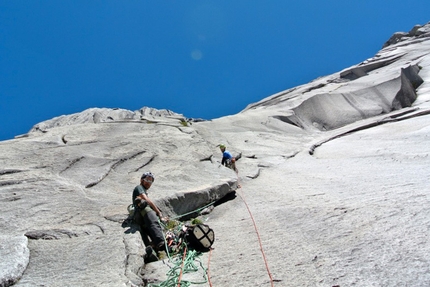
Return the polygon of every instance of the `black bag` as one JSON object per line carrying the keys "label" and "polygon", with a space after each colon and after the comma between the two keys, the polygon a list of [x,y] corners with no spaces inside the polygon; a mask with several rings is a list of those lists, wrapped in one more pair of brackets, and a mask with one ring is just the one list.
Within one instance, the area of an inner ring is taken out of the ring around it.
{"label": "black bag", "polygon": [[188,227],[186,232],[185,239],[188,244],[189,248],[193,249],[200,252],[206,252],[210,251],[211,247],[214,242],[215,238],[214,232],[208,225],[204,224],[196,224],[198,225]]}

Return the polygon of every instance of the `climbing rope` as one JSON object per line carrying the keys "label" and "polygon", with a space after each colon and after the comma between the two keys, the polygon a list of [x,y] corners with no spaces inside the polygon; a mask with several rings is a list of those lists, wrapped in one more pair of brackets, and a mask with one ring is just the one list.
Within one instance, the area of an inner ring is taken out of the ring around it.
{"label": "climbing rope", "polygon": [[185,261],[187,248],[185,246],[184,251],[182,259],[182,264],[180,270],[180,272],[178,280],[178,287],[180,287],[181,284],[180,283],[182,279],[183,271],[184,263]]}
{"label": "climbing rope", "polygon": [[[175,242],[180,244],[178,249],[176,253],[177,255],[181,253],[184,255],[180,256],[172,256],[169,252],[169,242],[165,239],[165,246],[169,260],[173,265],[167,273],[167,279],[159,284],[151,283],[146,286],[151,287],[188,287],[192,284],[204,284],[208,282],[207,269],[203,265],[200,259],[201,252],[193,250],[188,249],[185,240],[181,240],[180,242]],[[186,280],[183,280],[183,275],[192,272],[198,272],[200,268],[202,272],[203,281],[199,282],[194,282]],[[173,234],[181,232],[182,228],[185,225],[180,224],[171,230],[168,227],[164,222],[159,221],[161,226],[166,230],[167,230],[166,235],[170,232]],[[207,207],[206,206],[190,213],[197,212]],[[182,215],[177,217],[178,218],[185,216],[186,215]],[[199,266],[195,263],[200,262]]]}
{"label": "climbing rope", "polygon": [[207,274],[208,282],[210,286],[211,287],[212,287],[212,283],[210,279],[210,263],[212,252],[212,247],[209,252],[207,268]]}
{"label": "climbing rope", "polygon": [[[261,238],[255,220],[251,211],[246,201],[244,194],[243,189],[241,188],[241,192],[239,194],[247,209],[254,226],[255,231],[257,236],[260,248],[261,253],[265,264],[266,268],[271,284],[272,287],[274,286],[274,281],[272,277],[272,275],[269,268],[267,259],[265,254],[264,251]],[[240,187],[243,185],[240,185],[240,180],[238,175],[238,183]]]}
{"label": "climbing rope", "polygon": [[[158,284],[151,283],[146,286],[151,287],[188,287],[192,284],[202,284],[209,283],[210,287],[212,287],[212,283],[210,279],[210,263],[212,252],[211,248],[208,259],[207,268],[205,268],[199,258],[201,253],[194,250],[188,250],[185,242],[181,242],[181,246],[183,254],[182,257],[177,256],[172,258],[169,252],[166,252],[170,261],[174,266],[170,268],[166,275],[167,275],[168,279]],[[247,204],[238,173],[237,172],[238,181],[238,185],[242,192],[238,192],[238,193],[245,205],[252,221],[257,237],[259,243],[260,249],[272,287],[274,287],[274,281],[268,265],[268,261],[264,252],[263,246],[260,234],[256,223],[254,217],[248,204]],[[200,262],[200,267],[203,271],[203,275],[204,281],[200,282],[193,282],[185,280],[182,280],[183,275],[192,272],[196,272],[200,269],[195,263],[196,261]],[[196,210],[171,218],[174,219],[178,219],[188,215],[196,213],[214,204],[215,201]],[[164,229],[168,229],[165,223],[160,222]],[[183,225],[179,225],[176,231],[181,230]],[[165,239],[165,245],[167,251],[169,247]]]}
{"label": "climbing rope", "polygon": [[186,216],[192,214],[197,213],[207,208],[208,207],[213,205],[216,201],[214,201],[202,207],[190,212],[180,215],[176,216],[177,217],[172,217],[172,219],[178,219]]}
{"label": "climbing rope", "polygon": [[[194,250],[188,250],[185,243],[183,249],[183,253],[182,257],[178,256],[171,261],[174,266],[170,268],[170,269],[166,274],[168,278],[164,281],[158,284],[151,283],[146,286],[151,287],[188,287],[192,284],[203,284],[207,283],[206,270],[203,266],[200,260],[198,260],[201,253]],[[199,266],[195,264],[196,261],[200,263],[200,267],[203,271],[203,281],[199,282],[194,282],[182,279],[183,275],[193,272],[197,272],[199,270]]]}

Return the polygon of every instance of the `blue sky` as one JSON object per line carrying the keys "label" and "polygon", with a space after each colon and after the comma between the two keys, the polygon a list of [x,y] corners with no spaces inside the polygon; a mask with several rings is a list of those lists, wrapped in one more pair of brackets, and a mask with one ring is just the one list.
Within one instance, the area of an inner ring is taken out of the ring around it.
{"label": "blue sky", "polygon": [[430,21],[430,6],[427,0],[410,2],[393,0],[389,1],[368,0],[344,1],[329,0],[321,1],[237,1],[227,0],[207,1],[203,0],[169,1],[120,0],[116,1],[84,0],[0,0],[0,140],[6,140],[29,131],[33,125],[60,115],[76,113],[92,107],[137,110],[144,106],[171,110],[187,117],[210,119],[238,113],[248,105],[283,90],[309,82],[318,77],[334,73],[373,56],[395,31],[409,32],[415,24],[423,25]]}

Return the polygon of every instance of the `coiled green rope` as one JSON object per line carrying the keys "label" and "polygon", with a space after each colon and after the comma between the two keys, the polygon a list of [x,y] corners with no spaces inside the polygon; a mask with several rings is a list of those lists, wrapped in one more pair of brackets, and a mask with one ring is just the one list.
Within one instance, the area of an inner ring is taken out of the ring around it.
{"label": "coiled green rope", "polygon": [[[188,287],[192,284],[204,284],[208,282],[207,275],[207,269],[203,265],[200,259],[201,253],[194,250],[187,250],[185,242],[181,248],[186,251],[184,258],[184,260],[181,256],[177,256],[170,260],[174,264],[166,274],[168,278],[164,281],[158,284],[151,283],[146,286],[151,287]],[[181,272],[185,274],[198,271],[201,267],[203,276],[203,281],[199,282],[195,282],[184,280],[179,281]],[[200,263],[200,268],[196,263],[196,261]]]}
{"label": "coiled green rope", "polygon": [[[160,283],[151,283],[146,286],[151,287],[188,287],[192,284],[205,284],[208,282],[207,273],[207,268],[204,267],[199,257],[201,256],[201,252],[193,250],[188,250],[185,242],[182,241],[180,251],[176,254],[186,253],[184,259],[180,256],[176,256],[172,258],[168,251],[167,253],[169,260],[173,265],[170,269],[166,274],[168,278],[164,281]],[[202,271],[203,281],[199,282],[193,282],[185,280],[180,280],[180,275],[189,273],[199,271],[199,266],[195,263],[198,262]],[[174,217],[171,219],[177,219],[185,216],[191,214],[198,212],[214,204],[214,202],[211,203],[191,212]],[[184,224],[178,225],[175,231],[180,232]],[[166,224],[160,221],[160,225],[165,229],[168,229]],[[167,251],[168,249],[167,243],[165,239],[165,245]]]}

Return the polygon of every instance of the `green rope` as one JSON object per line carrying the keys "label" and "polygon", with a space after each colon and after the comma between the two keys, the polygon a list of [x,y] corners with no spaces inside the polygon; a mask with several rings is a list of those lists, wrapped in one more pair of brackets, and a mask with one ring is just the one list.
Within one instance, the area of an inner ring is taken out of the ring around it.
{"label": "green rope", "polygon": [[[166,252],[170,262],[172,262],[174,266],[166,273],[168,279],[158,284],[151,283],[146,286],[151,287],[177,287],[178,285],[181,287],[188,287],[192,284],[205,284],[208,282],[207,273],[207,268],[204,267],[200,259],[201,252],[193,250],[187,250],[183,264],[182,263],[182,256],[177,256],[182,253],[186,247],[186,243],[182,242],[181,249],[182,252],[178,252],[176,257],[172,258],[170,253]],[[179,281],[179,276],[182,268],[182,274],[186,274],[191,272],[195,272],[199,271],[199,267],[202,269],[203,277],[204,281],[200,282],[193,282],[185,280]],[[168,225],[163,222],[159,221],[160,225],[166,230],[171,231],[175,234],[179,233],[182,230],[183,224],[178,224],[175,229],[168,229]],[[171,218],[173,219],[177,219],[185,216],[191,214],[198,212],[214,204],[215,200],[214,202],[190,212]],[[168,250],[168,245],[166,240],[164,240],[166,250]],[[195,260],[199,262],[199,266],[195,264]]]}
{"label": "green rope", "polygon": [[200,211],[203,210],[208,207],[214,204],[217,201],[214,201],[202,207],[190,212],[180,215],[176,216],[177,217],[172,217],[172,219],[178,219],[184,217],[184,216],[192,214]]}
{"label": "green rope", "polygon": [[[178,285],[182,287],[188,287],[192,284],[204,284],[208,282],[207,275],[207,269],[203,267],[201,260],[199,258],[201,253],[194,250],[187,250],[186,253],[185,258],[182,263],[182,256],[177,256],[171,261],[174,265],[166,274],[168,279],[158,284],[151,283],[146,286],[151,287],[177,287]],[[199,271],[199,266],[195,265],[195,261],[200,262],[200,266],[203,271],[203,277],[204,281],[198,282],[194,282],[185,280],[179,281],[179,276],[182,268],[182,274],[185,274]],[[183,247],[183,251],[186,246],[184,242]]]}

